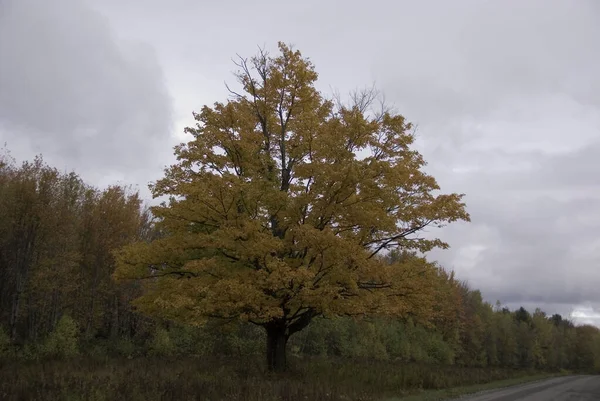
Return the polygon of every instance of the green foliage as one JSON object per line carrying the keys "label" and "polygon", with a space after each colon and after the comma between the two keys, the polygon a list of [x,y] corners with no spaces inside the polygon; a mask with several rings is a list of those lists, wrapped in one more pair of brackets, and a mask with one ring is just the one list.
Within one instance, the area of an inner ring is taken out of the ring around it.
{"label": "green foliage", "polygon": [[111,344],[110,350],[117,355],[124,357],[128,357],[130,358],[137,354],[139,350],[138,349],[132,339],[128,337],[121,337],[109,343]]}
{"label": "green foliage", "polygon": [[222,352],[229,355],[244,356],[256,355],[264,352],[264,346],[266,339],[264,330],[258,326],[246,323],[233,325],[229,330],[224,332],[221,330],[223,334],[221,342],[217,345],[217,352]]}
{"label": "green foliage", "polygon": [[97,342],[86,341],[82,346],[82,353],[94,360],[105,360],[110,357],[110,345],[105,342],[101,342],[95,341]]}
{"label": "green foliage", "polygon": [[38,344],[30,342],[24,344],[20,350],[17,353],[18,358],[27,361],[38,361],[44,354],[45,348],[43,343]]}
{"label": "green foliage", "polygon": [[181,325],[176,325],[178,326],[171,327],[168,332],[174,348],[177,352],[183,355],[208,355],[212,350],[212,337],[205,335],[205,332],[196,327]]}
{"label": "green foliage", "polygon": [[44,355],[59,358],[67,358],[75,356],[79,354],[79,329],[76,322],[69,315],[63,315],[59,320],[55,328],[46,339],[42,351]]}
{"label": "green foliage", "polygon": [[149,211],[143,209],[138,195],[125,187],[113,186],[100,190],[87,185],[74,173],[64,173],[45,164],[40,155],[32,161],[27,161],[19,165],[5,157],[0,165],[0,291],[0,325],[5,327],[11,339],[19,343],[39,340],[49,334],[57,318],[67,311],[83,330],[86,338],[102,333],[103,337],[125,332],[142,331],[146,328],[133,312],[129,301],[140,293],[139,283],[125,283],[118,285],[110,279],[114,268],[112,250],[127,243],[152,236]]}
{"label": "green foliage", "polygon": [[175,346],[168,331],[162,327],[158,326],[156,329],[152,337],[148,347],[149,351],[149,355],[156,356],[172,356],[175,352]]}

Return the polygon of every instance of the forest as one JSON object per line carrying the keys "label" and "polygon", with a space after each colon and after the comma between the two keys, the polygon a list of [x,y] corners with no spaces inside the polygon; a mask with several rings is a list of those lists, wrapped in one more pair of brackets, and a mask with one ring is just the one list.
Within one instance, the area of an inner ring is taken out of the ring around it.
{"label": "forest", "polygon": [[[438,226],[469,218],[460,194],[432,194],[440,189],[434,179],[423,172],[424,160],[411,146],[410,125],[387,109],[369,116],[366,109],[373,104],[372,92],[354,93],[350,107],[324,99],[313,86],[317,78],[310,62],[280,43],[280,56],[274,58],[262,52],[250,60],[240,59],[238,77],[245,95],[230,89],[232,100],[194,114],[199,125],[187,130],[195,139],[174,149],[180,162],[165,171],[165,177],[152,185],[153,196],[170,198],[152,207],[132,187],[115,185],[100,189],[89,184],[75,172],[62,172],[46,163],[42,156],[18,164],[6,148],[0,158],[0,399],[110,399],[371,400],[573,372],[600,373],[600,328],[576,324],[563,316],[486,302],[483,295],[443,266],[426,258],[426,251],[449,244],[413,235],[427,226]],[[369,148],[374,157],[356,158],[356,151]]]}

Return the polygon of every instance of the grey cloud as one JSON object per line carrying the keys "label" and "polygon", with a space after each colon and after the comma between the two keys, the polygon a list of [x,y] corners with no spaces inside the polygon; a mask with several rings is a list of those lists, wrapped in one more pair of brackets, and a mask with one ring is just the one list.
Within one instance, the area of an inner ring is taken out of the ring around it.
{"label": "grey cloud", "polygon": [[560,186],[564,188],[583,187],[600,189],[600,140],[589,145],[585,145],[577,151],[547,158],[538,168],[536,172],[539,178],[539,182],[548,183],[545,185],[553,185]]}
{"label": "grey cloud", "polygon": [[436,122],[444,123],[448,120],[483,117],[510,106],[513,100],[532,94],[547,96],[558,93],[563,94],[582,104],[600,105],[600,76],[596,73],[600,68],[600,59],[596,41],[600,37],[599,12],[594,1],[571,2],[534,0],[525,2],[515,1],[470,1],[452,2],[452,7],[439,7],[439,2],[421,2],[421,7],[407,12],[415,21],[404,24],[408,29],[398,28],[405,35],[388,37],[382,51],[401,53],[402,56],[392,57],[381,56],[377,66],[378,77],[392,99],[397,102],[410,118],[429,124]]}
{"label": "grey cloud", "polygon": [[[464,224],[447,227],[441,236],[453,245],[449,251],[436,251],[431,255],[447,267],[455,269],[460,277],[468,279],[474,287],[481,289],[484,296],[490,302],[497,300],[513,305],[534,304],[550,313],[554,313],[556,304],[562,305],[561,310],[588,302],[593,302],[600,305],[600,293],[597,288],[600,281],[600,244],[598,234],[600,227],[600,219],[596,218],[600,201],[596,199],[582,198],[560,201],[550,197],[527,196],[519,195],[499,197],[495,194],[488,194],[484,191],[470,195],[469,208],[473,221],[470,225]],[[463,257],[472,248],[476,248],[471,257]]]}
{"label": "grey cloud", "polygon": [[[439,178],[445,188],[457,191],[466,191],[473,194],[485,191],[501,197],[517,196],[526,198],[549,195],[560,198],[570,198],[584,196],[600,201],[600,147],[600,140],[581,145],[579,149],[553,154],[539,150],[511,151],[500,148],[494,148],[479,150],[464,150],[459,153],[460,161],[455,172],[451,170],[454,162],[434,164],[430,169],[431,174]],[[436,153],[432,152],[429,157],[435,157]]]}
{"label": "grey cloud", "polygon": [[68,0],[57,2],[43,2],[28,0],[9,0],[1,5],[0,20],[0,124],[3,128],[2,139],[18,148],[29,146],[30,151],[43,153],[46,159],[61,167],[73,168],[96,181],[103,180],[104,176],[117,177],[129,181],[145,176],[145,170],[163,166],[157,159],[158,154],[164,161],[164,152],[170,153],[171,101],[165,85],[162,71],[151,47],[138,43],[128,43],[120,40],[111,29],[108,20],[79,0]]}

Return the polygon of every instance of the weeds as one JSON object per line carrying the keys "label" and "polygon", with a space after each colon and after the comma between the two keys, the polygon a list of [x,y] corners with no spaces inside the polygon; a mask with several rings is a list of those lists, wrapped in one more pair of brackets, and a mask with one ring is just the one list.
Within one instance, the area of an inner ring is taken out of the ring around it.
{"label": "weeds", "polygon": [[506,369],[447,367],[417,364],[404,364],[380,361],[365,361],[337,359],[292,359],[289,373],[278,375],[268,374],[255,359],[203,357],[169,358],[170,357],[127,358],[98,359],[88,358],[32,362],[22,361],[7,363],[0,366],[0,400],[98,400],[145,400],[192,400],[221,401],[230,400],[253,401],[306,401],[351,401],[373,400],[405,394],[424,389],[440,389],[477,384],[527,375],[529,372]]}

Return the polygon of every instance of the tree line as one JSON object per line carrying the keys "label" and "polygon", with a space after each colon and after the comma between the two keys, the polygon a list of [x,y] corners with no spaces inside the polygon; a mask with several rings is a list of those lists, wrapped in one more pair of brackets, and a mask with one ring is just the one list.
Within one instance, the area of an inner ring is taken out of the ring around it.
{"label": "tree line", "polygon": [[[75,173],[62,173],[44,163],[41,156],[17,166],[6,152],[0,165],[0,325],[4,334],[0,344],[6,356],[18,349],[22,357],[36,350],[41,356],[42,344],[63,344],[63,353],[88,354],[95,352],[126,356],[145,355],[258,355],[264,353],[265,333],[250,323],[224,324],[214,320],[202,327],[179,324],[168,319],[152,319],[137,312],[130,302],[142,294],[142,284],[135,281],[124,283],[111,279],[115,269],[114,251],[125,244],[155,237],[151,216],[137,193],[129,188],[114,186],[101,190],[88,185]],[[432,319],[366,317],[359,319],[344,317],[318,318],[289,341],[290,353],[300,358],[317,356],[392,360],[433,364],[547,370],[557,371],[562,369],[600,373],[600,329],[589,325],[577,325],[557,314],[549,316],[539,309],[531,313],[523,308],[515,310],[485,302],[480,293],[437,265],[436,299],[432,306]],[[389,264],[410,255],[392,251],[387,257]]]}
{"label": "tree line", "polygon": [[0,162],[0,324],[12,342],[37,341],[53,331],[62,315],[67,314],[76,320],[84,337],[115,336],[135,332],[141,318],[131,310],[130,300],[139,293],[139,284],[133,283],[115,284],[111,278],[114,267],[112,251],[122,245],[151,235],[152,230],[149,212],[143,208],[138,194],[125,187],[113,186],[100,190],[87,184],[75,173],[63,173],[47,165],[40,156],[17,166],[6,150]]}

